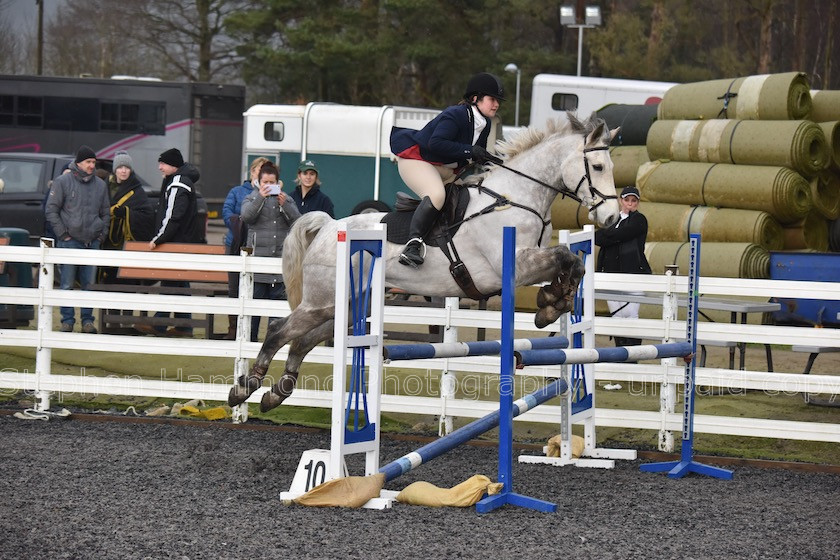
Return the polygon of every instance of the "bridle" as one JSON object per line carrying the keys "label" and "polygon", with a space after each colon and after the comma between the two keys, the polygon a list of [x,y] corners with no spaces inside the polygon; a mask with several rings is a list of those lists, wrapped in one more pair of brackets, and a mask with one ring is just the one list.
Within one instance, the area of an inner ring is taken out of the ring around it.
{"label": "bridle", "polygon": [[[580,204],[586,206],[590,212],[609,200],[618,198],[618,195],[605,195],[595,188],[592,184],[590,172],[590,167],[587,155],[588,152],[597,151],[608,150],[609,146],[583,148],[583,156],[585,172],[578,182],[574,190],[570,189],[561,178],[559,187],[554,186],[529,175],[525,173],[502,164],[495,164],[500,167],[528,179],[565,197],[571,198]],[[582,198],[580,194],[580,189],[584,184],[584,180],[589,188],[589,192],[593,195],[587,202],[587,198]]]}
{"label": "bridle", "polygon": [[[617,199],[618,195],[606,195],[597,190],[592,184],[587,153],[594,151],[608,150],[609,145],[582,149],[585,172],[574,189],[570,189],[565,183],[561,176],[559,186],[552,185],[516,169],[509,167],[503,163],[496,163],[497,166],[523,177],[564,197],[570,198],[587,208],[590,212],[611,199]],[[510,206],[519,208],[530,212],[536,215],[542,223],[542,230],[536,244],[541,245],[542,232],[551,225],[551,220],[546,218],[535,209],[511,200],[506,197],[491,190],[479,182],[475,185],[466,185],[490,196],[495,199],[491,204],[451,225],[446,229],[451,230],[460,225],[477,217],[491,212],[501,207]],[[591,197],[581,197],[580,190],[583,186],[585,181],[588,187]]]}

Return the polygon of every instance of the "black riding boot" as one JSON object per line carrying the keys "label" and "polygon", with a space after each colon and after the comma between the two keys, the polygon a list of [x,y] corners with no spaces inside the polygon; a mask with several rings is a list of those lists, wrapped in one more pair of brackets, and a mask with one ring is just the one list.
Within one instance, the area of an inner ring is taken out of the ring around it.
{"label": "black riding boot", "polygon": [[399,258],[399,263],[410,266],[415,268],[424,263],[425,249],[423,238],[431,229],[439,214],[439,210],[434,207],[429,197],[424,197],[423,199],[415,210],[411,220],[409,233],[410,239],[403,250]]}

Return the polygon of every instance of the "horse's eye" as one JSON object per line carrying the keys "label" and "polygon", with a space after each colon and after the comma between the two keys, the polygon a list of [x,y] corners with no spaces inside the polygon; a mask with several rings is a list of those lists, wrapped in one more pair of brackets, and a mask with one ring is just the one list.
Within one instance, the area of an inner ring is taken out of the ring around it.
{"label": "horse's eye", "polygon": [[601,164],[597,164],[593,165],[593,170],[597,172],[601,172],[604,170],[604,166]]}

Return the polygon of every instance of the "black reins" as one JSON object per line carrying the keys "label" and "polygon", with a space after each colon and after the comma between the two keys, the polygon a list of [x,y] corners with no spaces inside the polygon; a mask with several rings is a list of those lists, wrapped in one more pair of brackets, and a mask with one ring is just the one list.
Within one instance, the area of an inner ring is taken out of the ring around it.
{"label": "black reins", "polygon": [[617,195],[605,195],[598,190],[592,185],[589,164],[586,154],[592,151],[608,150],[610,146],[603,146],[601,147],[586,148],[583,150],[584,158],[585,173],[580,179],[574,190],[567,187],[561,177],[561,183],[560,187],[556,187],[520,171],[503,164],[495,164],[505,169],[530,180],[563,196],[571,198],[580,204],[585,204],[579,193],[584,181],[588,184],[590,192],[601,200],[589,207],[590,212],[602,204],[611,199],[618,199]]}
{"label": "black reins", "polygon": [[[617,199],[618,195],[606,195],[597,190],[592,184],[588,159],[586,155],[588,152],[608,150],[610,146],[583,148],[583,154],[585,172],[573,191],[560,178],[560,187],[552,185],[516,169],[510,167],[502,163],[496,163],[496,165],[540,185],[561,195],[572,199],[582,205],[587,206],[579,193],[585,180],[594,199],[597,195],[600,200],[587,208],[592,211],[602,204],[611,199]],[[493,203],[449,226],[446,230],[451,230],[460,225],[482,215],[487,214],[501,207],[510,206],[528,211],[536,215],[543,225],[542,231],[551,224],[550,219],[546,220],[541,214],[531,207],[515,202],[504,196],[497,193],[483,185],[479,183],[472,185],[463,185],[471,188],[475,188],[481,193],[487,194],[495,199]],[[542,232],[536,245],[540,245]]]}

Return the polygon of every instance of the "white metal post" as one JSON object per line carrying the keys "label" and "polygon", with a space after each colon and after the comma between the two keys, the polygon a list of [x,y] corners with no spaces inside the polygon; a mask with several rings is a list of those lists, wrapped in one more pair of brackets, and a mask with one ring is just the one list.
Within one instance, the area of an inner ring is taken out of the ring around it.
{"label": "white metal post", "polygon": [[38,291],[39,295],[38,316],[38,346],[36,352],[35,374],[36,374],[35,410],[42,412],[49,410],[50,406],[50,391],[41,390],[41,386],[51,374],[51,347],[44,346],[43,339],[52,333],[53,313],[53,307],[44,303],[46,292],[54,290],[55,277],[54,272],[55,268],[54,264],[46,262],[46,256],[53,247],[53,240],[42,238],[40,246],[41,250]]}

